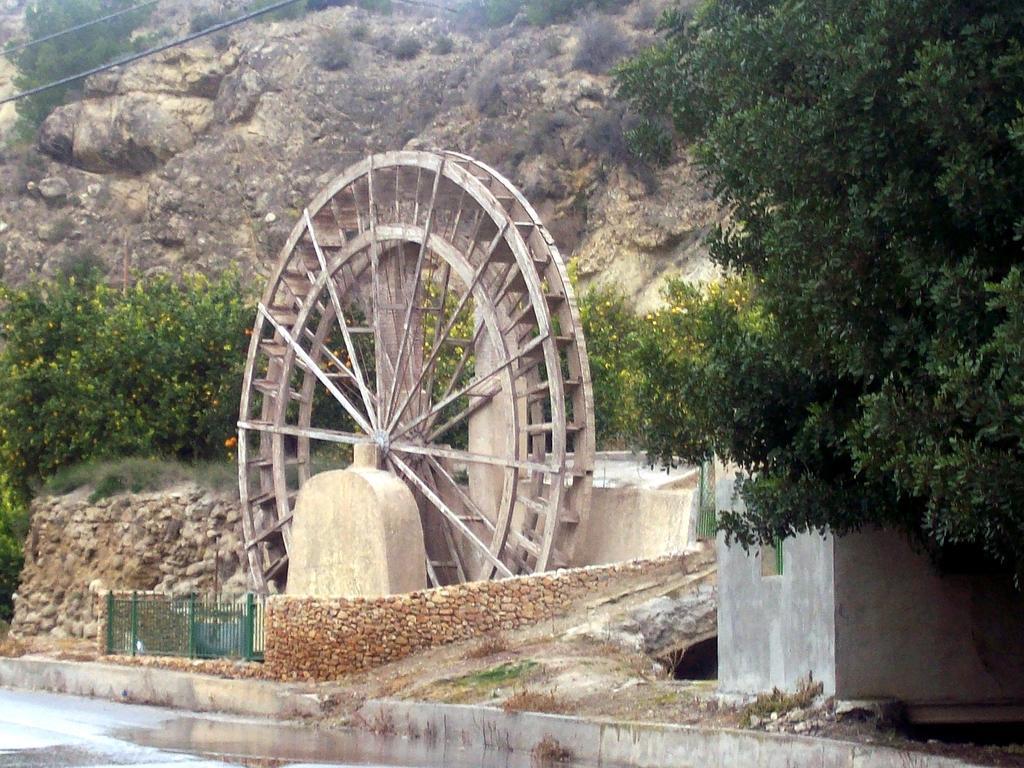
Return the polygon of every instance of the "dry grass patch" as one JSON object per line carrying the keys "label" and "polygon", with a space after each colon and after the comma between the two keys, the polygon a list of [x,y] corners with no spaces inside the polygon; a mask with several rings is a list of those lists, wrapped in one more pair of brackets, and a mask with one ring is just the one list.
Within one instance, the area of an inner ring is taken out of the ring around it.
{"label": "dry grass patch", "polygon": [[28,648],[18,639],[9,635],[0,639],[0,657],[4,657],[13,658],[23,656],[28,652]]}
{"label": "dry grass patch", "polygon": [[483,638],[479,643],[468,649],[464,655],[464,659],[482,659],[502,653],[507,652],[510,647],[508,639],[504,634],[495,634]]}
{"label": "dry grass patch", "polygon": [[570,711],[568,703],[554,692],[536,691],[525,689],[518,689],[502,703],[502,708],[507,712],[538,712],[552,714],[564,714]]}

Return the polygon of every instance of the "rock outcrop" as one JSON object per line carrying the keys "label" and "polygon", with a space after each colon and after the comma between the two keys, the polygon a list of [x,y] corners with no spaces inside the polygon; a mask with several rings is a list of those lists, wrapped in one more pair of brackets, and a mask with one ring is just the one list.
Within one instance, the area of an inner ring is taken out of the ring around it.
{"label": "rock outcrop", "polygon": [[[720,217],[717,208],[686,159],[658,172],[640,169],[631,160],[623,142],[624,113],[608,74],[586,72],[576,66],[581,24],[537,28],[519,23],[493,30],[469,30],[450,14],[378,16],[348,5],[329,8],[292,21],[247,24],[87,80],[81,99],[55,110],[40,129],[36,148],[8,150],[0,159],[0,212],[7,229],[0,233],[0,266],[7,283],[52,276],[86,251],[105,260],[112,274],[121,276],[125,262],[133,272],[217,271],[235,266],[259,285],[306,202],[330,179],[366,153],[406,147],[447,148],[466,152],[496,167],[523,189],[549,226],[565,256],[577,256],[582,283],[613,282],[645,305],[657,300],[660,281],[673,274],[703,281],[713,274],[702,245],[703,236]],[[648,3],[636,2],[611,17],[627,47],[635,50],[653,41]],[[37,193],[44,178],[63,178],[69,186],[64,197],[45,199]],[[423,50],[411,59],[393,53],[402,38],[416,38]],[[348,49],[346,66],[324,61],[324,50]],[[38,223],[58,216],[60,238]],[[190,20],[180,14],[172,21],[183,29]]]}
{"label": "rock outcrop", "polygon": [[161,166],[174,156],[191,147],[213,120],[215,99],[224,76],[237,65],[234,53],[219,54],[210,46],[196,45],[170,50],[157,56],[147,66],[131,67],[121,75],[109,71],[89,79],[83,100],[55,109],[41,126],[38,139],[40,148],[59,161],[98,173],[145,173]]}
{"label": "rock outcrop", "polygon": [[15,605],[13,632],[23,635],[51,634],[58,637],[96,637],[101,607],[98,602],[106,590],[155,590],[172,594],[191,593],[237,595],[246,592],[248,567],[242,549],[241,512],[238,501],[192,486],[184,486],[170,491],[121,495],[90,503],[85,493],[39,498],[33,502],[30,532],[25,547],[25,563]]}

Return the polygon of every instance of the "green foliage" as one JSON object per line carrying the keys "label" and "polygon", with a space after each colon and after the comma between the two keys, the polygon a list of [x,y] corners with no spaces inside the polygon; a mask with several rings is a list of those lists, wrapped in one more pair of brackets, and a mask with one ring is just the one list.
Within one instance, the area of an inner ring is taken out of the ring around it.
{"label": "green foliage", "polygon": [[213,281],[193,276],[178,284],[163,278],[140,284],[123,294],[100,283],[69,278],[48,285],[1,290],[0,331],[5,344],[0,360],[6,383],[0,394],[0,467],[21,490],[68,465],[98,458],[129,455],[169,456],[184,460],[223,458],[224,440],[233,435],[251,312],[235,275]]}
{"label": "green foliage", "polygon": [[640,327],[640,322],[629,307],[623,297],[610,288],[592,289],[582,296],[579,305],[581,320],[586,341],[594,396],[594,411],[598,446],[602,449],[630,444],[636,435],[639,418],[634,390],[637,376],[633,354],[635,337]]}
{"label": "green foliage", "polygon": [[9,622],[13,615],[13,595],[16,591],[23,562],[23,543],[27,534],[29,518],[26,498],[10,480],[6,473],[0,473],[0,622]]}
{"label": "green foliage", "polygon": [[390,15],[393,9],[392,4],[392,0],[360,0],[357,4],[359,7],[369,12],[384,15]]}
{"label": "green foliage", "polygon": [[463,8],[463,12],[471,16],[473,21],[481,23],[488,27],[496,27],[505,25],[511,22],[523,7],[523,0],[469,0]]}
{"label": "green foliage", "polygon": [[189,26],[189,31],[193,33],[202,31],[229,20],[233,17],[223,8],[218,10],[202,10],[193,15],[190,19]]}
{"label": "green foliage", "polygon": [[510,683],[537,669],[540,665],[533,660],[527,659],[519,662],[507,662],[488,669],[466,675],[452,680],[455,684],[475,687],[482,686],[491,686]]}
{"label": "green foliage", "polygon": [[673,141],[671,132],[658,122],[646,116],[638,119],[635,125],[625,131],[624,137],[627,146],[632,154],[639,160],[652,166],[665,166],[670,162],[673,150]]}
{"label": "green foliage", "polygon": [[638,115],[669,121],[682,138],[696,141],[696,155],[732,218],[710,242],[713,258],[745,277],[764,322],[709,342],[708,357],[727,361],[740,388],[716,379],[679,382],[675,402],[727,403],[726,418],[713,412],[700,432],[668,436],[662,455],[676,439],[685,454],[699,442],[745,469],[746,516],[724,515],[724,527],[744,544],[826,526],[839,533],[874,523],[902,526],[945,552],[984,554],[1024,578],[1024,381],[1021,314],[1024,145],[1024,5],[1005,1],[901,0],[861,4],[787,3],[768,0],[717,0],[690,18],[676,12],[663,19],[663,41],[618,70],[619,89]]}
{"label": "green foliage", "polygon": [[[132,34],[148,19],[151,8],[144,8],[85,29],[23,50],[14,56],[18,72],[14,82],[20,90],[27,90],[106,63],[137,48]],[[132,6],[135,0],[35,0],[25,11],[25,35],[31,39],[36,39]],[[65,102],[72,85],[66,85],[17,101],[17,108],[23,133],[30,133],[57,106]]]}
{"label": "green foliage", "polygon": [[[697,464],[716,452],[721,455],[742,456],[746,442],[758,442],[764,429],[763,416],[775,403],[799,396],[800,380],[780,369],[772,346],[777,333],[773,322],[751,298],[750,287],[735,278],[700,289],[679,281],[670,282],[664,292],[665,307],[647,314],[632,338],[632,361],[636,371],[631,388],[639,404],[637,432],[650,460],[671,466],[680,461]],[[728,425],[733,432],[728,443],[717,442],[719,426]],[[756,407],[745,407],[752,401]]]}

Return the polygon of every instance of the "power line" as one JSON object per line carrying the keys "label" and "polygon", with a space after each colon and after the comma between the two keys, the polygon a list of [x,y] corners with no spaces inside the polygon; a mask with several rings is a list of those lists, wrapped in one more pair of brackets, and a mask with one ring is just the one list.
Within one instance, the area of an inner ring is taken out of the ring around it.
{"label": "power line", "polygon": [[228,21],[217,23],[205,29],[131,55],[123,57],[114,61],[62,79],[0,99],[0,105],[18,100],[87,78],[91,76],[147,57],[184,44],[252,19],[275,11],[301,1],[299,0],[281,0],[278,2]]}
{"label": "power line", "polygon": [[[100,66],[21,92],[0,99],[0,105],[12,102],[81,80],[89,77],[142,59],[220,31],[302,1],[303,0],[281,0],[276,3],[229,20],[215,24],[205,29],[116,60]],[[450,12],[450,10],[442,6],[415,0],[395,0],[402,4],[433,8]],[[160,0],[151,0],[152,3]]]}
{"label": "power line", "polygon": [[7,56],[18,51],[46,42],[118,17],[125,14],[151,6],[161,2],[161,0],[149,0],[139,4],[77,25],[36,39],[10,46],[0,51],[0,55]]}

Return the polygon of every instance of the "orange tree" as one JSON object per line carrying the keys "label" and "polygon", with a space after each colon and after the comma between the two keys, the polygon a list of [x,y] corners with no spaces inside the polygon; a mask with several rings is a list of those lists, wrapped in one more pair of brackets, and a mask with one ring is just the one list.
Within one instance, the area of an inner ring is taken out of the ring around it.
{"label": "orange tree", "polygon": [[5,343],[0,359],[6,385],[0,390],[0,468],[21,488],[46,477],[62,466],[106,456],[157,455],[190,460],[220,456],[224,440],[234,434],[241,377],[252,314],[236,275],[211,280],[196,275],[176,282],[164,277],[143,281],[124,293],[91,278],[65,278],[51,283],[0,291],[0,335]]}
{"label": "orange tree", "polygon": [[634,444],[636,437],[638,417],[634,392],[636,368],[632,355],[633,337],[641,324],[623,296],[610,287],[597,287],[585,292],[578,303],[586,342],[593,388],[595,423],[599,450]]}
{"label": "orange tree", "polygon": [[693,425],[697,432],[665,437],[686,451],[694,442],[738,463],[747,473],[741,488],[748,514],[723,518],[725,530],[746,544],[813,528],[845,532],[869,524],[895,525],[915,533],[950,562],[996,562],[1024,581],[1024,362],[1024,123],[1020,95],[1024,90],[1024,5],[1010,0],[895,0],[859,3],[789,3],[778,0],[711,0],[692,15],[673,13],[663,19],[663,42],[619,69],[620,92],[651,126],[688,140],[731,218],[710,243],[713,259],[746,278],[769,323],[710,340],[707,356],[725,359],[743,386],[716,376],[680,381],[675,402],[726,405]]}

